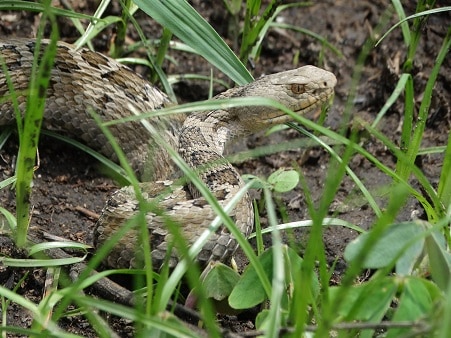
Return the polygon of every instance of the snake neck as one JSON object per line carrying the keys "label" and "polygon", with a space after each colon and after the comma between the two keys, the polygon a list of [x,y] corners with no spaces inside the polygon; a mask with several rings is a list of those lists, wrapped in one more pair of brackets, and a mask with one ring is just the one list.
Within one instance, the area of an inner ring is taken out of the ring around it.
{"label": "snake neck", "polygon": [[[227,140],[231,137],[228,128],[218,123],[212,123],[212,121],[206,121],[201,119],[197,116],[186,120],[180,131],[178,152],[188,165],[193,169],[197,171],[200,178],[215,195],[219,199],[223,199],[229,194],[243,186],[243,182],[239,174],[236,170],[230,163],[226,161],[222,154]],[[200,196],[196,188],[191,183],[188,188],[195,199]]]}

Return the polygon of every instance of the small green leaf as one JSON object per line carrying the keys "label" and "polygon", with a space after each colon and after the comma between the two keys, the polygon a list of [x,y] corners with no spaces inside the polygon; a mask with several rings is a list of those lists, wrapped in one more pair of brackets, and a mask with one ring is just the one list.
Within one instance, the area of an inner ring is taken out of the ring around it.
{"label": "small green leaf", "polygon": [[228,297],[237,283],[240,278],[240,276],[236,271],[229,267],[221,263],[216,263],[208,273],[203,282],[204,287],[208,298],[212,298],[218,301],[220,301]]}
{"label": "small green leaf", "polygon": [[243,0],[224,0],[224,2],[229,12],[233,15],[237,15],[241,9],[242,1]]}
{"label": "small green leaf", "polygon": [[274,191],[282,193],[287,192],[295,188],[299,181],[299,174],[294,170],[279,169],[270,175],[268,179],[268,183],[272,185]]}
{"label": "small green leaf", "polygon": [[[0,221],[2,221],[2,219],[1,215],[2,213],[10,229],[14,231],[16,228],[17,224],[15,216],[10,212],[4,208],[2,207],[0,207]],[[0,222],[0,228],[2,228],[2,222]]]}
{"label": "small green leaf", "polygon": [[270,313],[270,312],[268,309],[264,309],[260,312],[259,312],[255,320],[255,325],[257,330],[262,330],[262,326],[263,326]]}
{"label": "small green leaf", "polygon": [[[300,271],[302,266],[303,260],[292,248],[286,246],[286,250],[284,252],[284,260],[285,265],[286,279],[287,283],[293,284],[294,280],[294,275]],[[320,284],[316,275],[315,272],[312,276],[312,278],[310,286],[312,297],[315,298],[319,295],[320,289]],[[292,285],[293,288],[296,289],[296,285]]]}
{"label": "small green leaf", "polygon": [[[267,309],[264,309],[260,312],[259,312],[255,320],[255,326],[257,330],[262,331],[267,331],[269,328],[269,323],[271,320],[271,311]],[[288,311],[284,310],[282,310],[280,314],[281,316],[281,322],[284,326],[288,325],[287,322],[289,316]]]}
{"label": "small green leaf", "polygon": [[251,186],[252,189],[256,189],[271,188],[271,187],[268,183],[261,179],[257,176],[249,174],[245,174],[241,176],[243,177],[242,178],[246,184],[252,180],[253,180],[253,182]]}

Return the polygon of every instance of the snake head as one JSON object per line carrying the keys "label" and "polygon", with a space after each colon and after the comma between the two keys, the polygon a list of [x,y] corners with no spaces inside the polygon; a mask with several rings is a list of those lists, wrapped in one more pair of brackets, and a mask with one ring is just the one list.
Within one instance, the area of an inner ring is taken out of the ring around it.
{"label": "snake head", "polygon": [[[274,100],[300,115],[304,115],[308,113],[316,110],[333,95],[335,86],[337,81],[335,75],[328,71],[318,68],[314,66],[308,65],[296,69],[265,76],[249,84],[236,88],[234,88],[225,93],[225,97],[253,97],[266,98]],[[241,132],[238,134],[246,134],[260,130],[265,129],[274,125],[289,122],[292,118],[279,109],[269,106],[248,106],[246,107],[236,107],[228,109],[229,116],[234,122],[234,126],[241,126]]]}
{"label": "snake head", "polygon": [[277,107],[267,104],[259,104],[262,98],[273,100],[300,115],[305,115],[316,110],[333,95],[336,78],[331,72],[312,66],[305,66],[296,69],[265,76],[249,84],[231,89],[215,97],[215,99],[246,98],[258,98],[257,104],[253,101],[248,105],[240,105],[192,114],[185,120],[179,139],[179,144],[195,143],[198,148],[202,146],[206,149],[211,149],[212,144],[216,146],[216,152],[222,153],[225,143],[229,140],[236,137],[250,134],[270,127],[274,125],[281,124],[291,121],[292,117]]}

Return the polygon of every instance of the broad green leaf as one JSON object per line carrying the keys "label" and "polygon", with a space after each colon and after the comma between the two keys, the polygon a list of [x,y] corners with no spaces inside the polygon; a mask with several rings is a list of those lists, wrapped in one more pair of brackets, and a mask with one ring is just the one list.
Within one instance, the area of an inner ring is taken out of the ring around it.
{"label": "broad green leaf", "polygon": [[[409,274],[412,270],[422,252],[424,243],[423,239],[411,243],[413,238],[424,232],[424,228],[416,222],[407,222],[392,225],[384,232],[377,242],[367,254],[366,258],[363,264],[363,268],[378,269],[393,264],[394,260],[397,259],[396,269],[398,274]],[[362,254],[362,252],[367,244],[367,239],[370,233],[366,233],[359,236],[347,246],[344,253],[344,257],[347,261],[351,261]]]}
{"label": "broad green leaf", "polygon": [[151,1],[139,0],[134,0],[136,5],[159,23],[170,30],[179,38],[207,60],[228,76],[239,85],[243,85],[252,81],[252,77],[244,66],[232,51],[212,27],[184,0],[155,0]]}
{"label": "broad green leaf", "polygon": [[[259,304],[266,300],[266,293],[252,265],[249,265],[236,285],[229,297],[229,303],[232,308],[239,309],[247,309]],[[287,246],[283,247],[284,254],[285,274],[286,272],[285,281],[287,284],[287,290],[290,289],[288,284],[292,282],[292,276],[295,274],[300,272],[303,260],[295,251]],[[272,281],[273,275],[273,251],[271,247],[258,257],[258,258],[269,280]],[[313,275],[311,287],[312,295],[317,295],[319,291],[319,283],[315,275]]]}
{"label": "broad green leaf", "polygon": [[[229,303],[232,308],[239,309],[244,309],[253,307],[263,302],[266,298],[266,294],[252,265],[249,265],[233,290],[229,297]],[[272,249],[269,249],[257,258],[261,264],[264,271],[270,281],[272,280],[273,260]]]}
{"label": "broad green leaf", "polygon": [[[369,282],[354,286],[349,289],[346,295],[346,300],[341,302],[342,306],[337,311],[338,314],[347,320],[360,320],[376,322],[380,321],[388,309],[398,288],[398,284],[394,278],[386,278],[373,282]],[[330,303],[333,304],[336,298],[340,293],[340,287],[332,287],[329,289],[330,293]]]}
{"label": "broad green leaf", "polygon": [[450,283],[451,275],[451,255],[449,251],[447,251],[445,246],[446,241],[442,234],[434,231],[431,235],[426,238],[426,251],[428,255],[429,259],[429,263],[431,274],[433,279],[441,289],[445,291]]}
{"label": "broad green leaf", "polygon": [[[403,286],[398,305],[392,320],[396,322],[401,321],[411,321],[413,322],[421,318],[429,317],[434,309],[436,300],[441,298],[443,296],[437,286],[427,280],[415,277],[410,277],[403,279]],[[404,335],[412,333],[410,328],[396,328],[388,331],[387,338],[391,338],[400,337]]]}

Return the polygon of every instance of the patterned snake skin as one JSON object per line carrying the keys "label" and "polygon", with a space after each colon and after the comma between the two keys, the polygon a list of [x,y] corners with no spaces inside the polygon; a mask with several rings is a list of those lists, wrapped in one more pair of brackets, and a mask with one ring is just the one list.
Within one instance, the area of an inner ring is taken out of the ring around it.
{"label": "patterned snake skin", "polygon": [[[81,141],[110,158],[117,161],[116,155],[97,125],[90,116],[89,111],[94,109],[105,122],[130,116],[134,112],[152,112],[169,105],[170,101],[166,95],[128,68],[101,54],[84,49],[76,50],[68,44],[59,41],[48,90],[43,128],[61,133]],[[211,207],[192,184],[179,186],[173,183],[174,174],[177,170],[166,150],[158,146],[153,137],[140,122],[126,122],[109,127],[139,177],[151,179],[140,186],[144,199],[154,206],[146,215],[153,266],[157,271],[165,261],[173,268],[181,258],[173,244],[172,235],[167,225],[168,219],[176,225],[189,246],[208,228],[215,216]],[[157,116],[147,120],[165,141],[176,150],[191,168],[203,168],[198,175],[224,208],[230,200],[243,185],[240,175],[222,156],[224,145],[229,139],[248,134],[290,121],[290,117],[277,109],[261,106],[250,106],[195,112],[185,117],[181,115]],[[332,73],[312,66],[305,66],[300,68],[266,76],[247,85],[228,90],[214,98],[266,97],[275,100],[300,115],[316,110],[333,95],[336,78]],[[37,41],[26,39],[0,40],[0,63],[5,65],[21,111],[25,111],[27,90]],[[99,247],[123,226],[125,222],[135,216],[140,206],[133,187],[125,187],[114,193],[106,205],[94,231],[95,246]],[[116,244],[104,261],[107,266],[116,268],[141,267],[143,261],[139,227],[132,227]],[[226,261],[236,249],[237,242],[225,227],[220,227],[210,238],[197,258],[202,266],[212,260]],[[249,196],[245,195],[229,214],[242,233],[247,236],[253,228],[253,210]],[[0,127],[16,123],[7,78],[0,67]],[[49,42],[44,40],[40,48],[45,48]]]}

